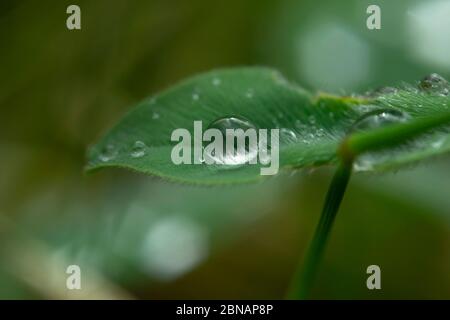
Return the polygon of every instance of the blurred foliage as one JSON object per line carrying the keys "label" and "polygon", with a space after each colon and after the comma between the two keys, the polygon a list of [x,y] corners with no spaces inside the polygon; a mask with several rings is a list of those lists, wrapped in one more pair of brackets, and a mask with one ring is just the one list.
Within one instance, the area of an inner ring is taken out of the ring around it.
{"label": "blurred foliage", "polygon": [[[82,175],[86,147],[129,110],[129,106],[191,74],[219,67],[241,65],[266,65],[279,69],[290,78],[309,88],[351,93],[403,81],[413,82],[432,71],[450,77],[449,44],[441,37],[449,32],[447,1],[376,1],[382,8],[382,31],[369,31],[365,27],[367,1],[251,1],[128,1],[119,3],[103,0],[77,2],[82,10],[82,31],[70,31],[65,28],[66,8],[73,1],[26,0],[0,2],[0,156],[1,173],[0,178],[0,298],[136,297],[141,298],[280,298],[284,296],[292,272],[303,255],[317,220],[329,179],[330,170],[322,169],[313,173],[300,172],[292,177],[281,177],[262,185],[223,189],[208,189],[169,185],[158,180],[126,172],[105,172],[90,178]],[[362,176],[352,180],[336,223],[314,294],[318,298],[450,298],[450,239],[448,157],[398,174],[378,177]],[[65,290],[65,265],[79,263],[88,280],[79,294]],[[366,266],[377,263],[382,269],[382,291],[376,292],[365,289]],[[321,56],[311,54],[316,47],[323,47]],[[188,247],[194,254],[176,254]]]}

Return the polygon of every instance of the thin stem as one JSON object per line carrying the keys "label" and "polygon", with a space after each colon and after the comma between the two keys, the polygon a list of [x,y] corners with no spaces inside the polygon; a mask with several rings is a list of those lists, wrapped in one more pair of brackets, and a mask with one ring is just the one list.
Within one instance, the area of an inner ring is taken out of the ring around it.
{"label": "thin stem", "polygon": [[326,197],[325,204],[323,208],[320,220],[317,227],[306,257],[305,262],[301,271],[294,279],[293,285],[288,298],[295,299],[306,299],[310,291],[316,275],[334,220],[344,195],[348,182],[350,178],[352,169],[351,165],[345,164],[340,164],[333,178]]}
{"label": "thin stem", "polygon": [[341,159],[345,162],[351,162],[360,154],[370,151],[374,151],[398,145],[418,136],[428,131],[450,123],[450,112],[446,112],[435,115],[418,119],[405,123],[396,124],[365,132],[355,133],[346,138],[342,144],[339,152]]}
{"label": "thin stem", "polygon": [[346,138],[341,145],[338,154],[341,161],[339,166],[334,176],[327,194],[321,217],[310,246],[302,270],[295,275],[292,287],[287,298],[296,299],[304,299],[308,297],[318,270],[319,265],[337,212],[344,195],[351,173],[353,162],[359,155],[369,151],[374,151],[403,143],[430,130],[450,123],[450,112],[445,112],[440,114],[415,120],[410,122],[393,125],[377,129],[367,132],[355,133]]}

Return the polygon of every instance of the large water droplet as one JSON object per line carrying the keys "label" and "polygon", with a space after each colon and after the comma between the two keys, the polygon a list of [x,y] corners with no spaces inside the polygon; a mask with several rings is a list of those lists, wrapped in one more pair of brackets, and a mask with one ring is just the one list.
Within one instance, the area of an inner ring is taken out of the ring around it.
{"label": "large water droplet", "polygon": [[432,73],[421,80],[419,84],[419,88],[423,91],[434,94],[438,94],[440,95],[447,96],[448,95],[450,90],[450,86],[447,80],[441,76],[435,73]]}
{"label": "large water droplet", "polygon": [[[223,143],[223,149],[221,153],[219,152],[212,154],[205,152],[205,162],[212,160],[217,164],[227,165],[221,167],[241,165],[255,159],[258,153],[257,136],[254,142],[245,137],[245,132],[250,129],[253,130],[256,136],[257,132],[257,128],[249,121],[235,117],[225,117],[214,121],[209,125],[207,129],[217,129],[222,133]],[[227,152],[226,147],[227,141],[233,141],[234,148],[232,152]],[[237,143],[240,139],[245,141],[245,145],[241,149]],[[227,132],[227,129],[243,129],[233,132],[235,133]]]}
{"label": "large water droplet", "polygon": [[356,121],[354,125],[352,126],[351,131],[361,131],[373,129],[387,125],[397,123],[404,122],[408,120],[408,115],[399,111],[395,110],[375,110],[370,112],[369,112]]}
{"label": "large water droplet", "polygon": [[102,150],[99,156],[100,161],[105,162],[107,162],[113,159],[117,156],[117,151],[113,145],[111,144],[107,144]]}
{"label": "large water droplet", "polygon": [[145,143],[141,141],[136,141],[133,146],[132,149],[131,153],[131,157],[135,158],[139,158],[144,156],[146,153],[146,151],[147,147]]}
{"label": "large water droplet", "polygon": [[281,128],[279,132],[280,136],[280,140],[285,143],[294,143],[298,141],[297,136],[294,131],[291,130],[286,128]]}

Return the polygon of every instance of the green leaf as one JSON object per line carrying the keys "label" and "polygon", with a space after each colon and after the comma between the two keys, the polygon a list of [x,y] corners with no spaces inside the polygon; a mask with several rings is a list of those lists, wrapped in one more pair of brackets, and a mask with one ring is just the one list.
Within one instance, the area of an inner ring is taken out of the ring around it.
{"label": "green leaf", "polygon": [[[254,181],[267,177],[260,175],[260,165],[225,166],[221,165],[191,164],[174,165],[171,159],[171,151],[176,142],[171,142],[172,131],[178,128],[186,128],[193,134],[193,122],[199,120],[203,121],[203,131],[217,119],[233,117],[247,121],[259,129],[280,129],[280,169],[311,167],[337,163],[339,146],[349,133],[358,132],[358,123],[370,121],[365,131],[375,130],[380,119],[380,110],[397,113],[400,123],[413,121],[449,109],[449,97],[408,88],[367,97],[340,97],[324,94],[314,95],[290,83],[276,71],[265,68],[242,68],[214,71],[193,77],[156,96],[142,102],[109,131],[100,141],[89,150],[87,170],[90,171],[106,167],[122,167],[176,181],[206,184],[221,184]],[[362,164],[357,162],[357,169],[366,170],[389,169],[449,151],[450,141],[447,128],[440,127],[432,132],[397,148],[362,156]],[[375,114],[375,126],[370,126],[371,114]]]}

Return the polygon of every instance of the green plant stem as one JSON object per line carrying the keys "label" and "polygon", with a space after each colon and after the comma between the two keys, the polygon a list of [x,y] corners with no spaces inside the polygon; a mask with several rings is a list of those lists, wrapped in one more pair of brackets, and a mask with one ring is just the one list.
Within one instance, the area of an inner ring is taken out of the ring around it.
{"label": "green plant stem", "polygon": [[293,285],[288,298],[293,299],[306,299],[308,296],[316,275],[334,220],[344,195],[349,179],[350,179],[352,167],[343,163],[339,165],[339,166],[333,178],[327,194],[325,202],[320,219],[310,246],[301,272],[295,277]]}
{"label": "green plant stem", "polygon": [[406,123],[388,126],[367,132],[355,133],[346,138],[341,145],[338,154],[341,161],[329,188],[319,223],[317,227],[312,241],[307,253],[303,267],[295,276],[288,298],[295,299],[306,299],[309,294],[317,273],[320,262],[337,212],[344,195],[351,174],[353,162],[357,156],[369,151],[374,151],[400,144],[425,133],[430,130],[450,123],[450,112],[445,112],[440,114],[422,118]]}
{"label": "green plant stem", "polygon": [[374,151],[398,145],[430,130],[450,123],[450,112],[448,112],[439,114],[414,120],[410,122],[387,126],[367,132],[355,133],[346,138],[339,151],[341,159],[345,162],[351,162],[359,155],[368,151]]}

